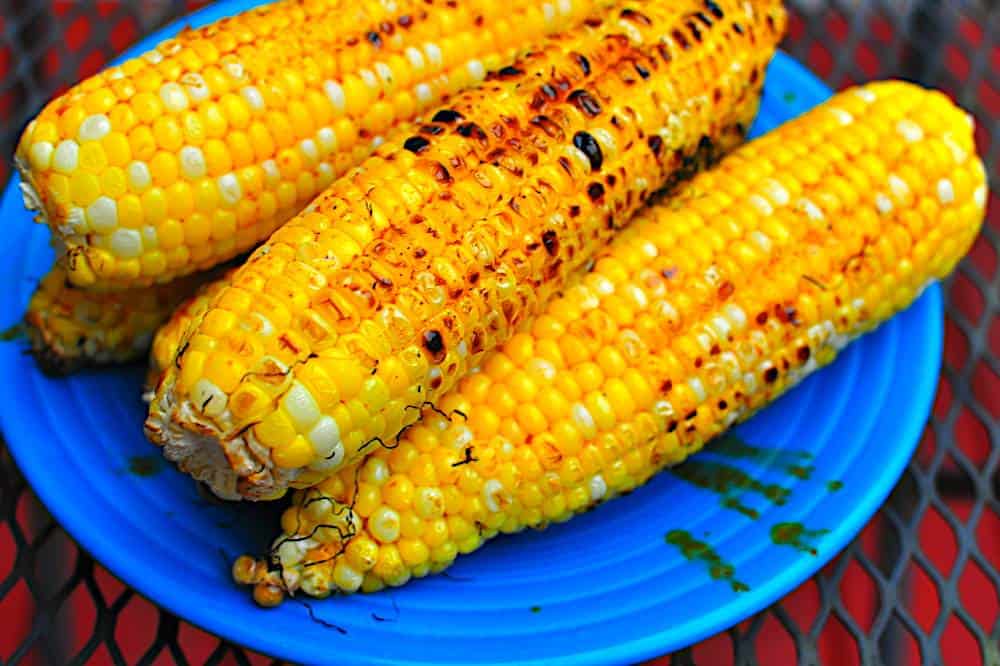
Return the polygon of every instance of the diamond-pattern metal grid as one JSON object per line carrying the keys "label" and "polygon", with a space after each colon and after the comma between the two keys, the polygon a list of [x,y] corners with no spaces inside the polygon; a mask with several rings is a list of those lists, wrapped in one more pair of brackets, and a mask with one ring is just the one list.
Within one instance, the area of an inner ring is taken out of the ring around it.
{"label": "diamond-pattern metal grid", "polygon": [[[841,555],[805,584],[770,609],[694,647],[656,661],[663,664],[941,664],[997,666],[1000,662],[1000,316],[1000,197],[992,193],[987,223],[971,253],[948,283],[945,361],[932,418],[916,455],[886,505]],[[265,663],[270,660],[213,637],[161,610],[120,583],[74,544],[37,502],[0,443],[0,663]],[[1000,8],[996,0],[937,2],[931,0],[793,0],[793,17],[784,47],[835,87],[886,76],[908,78],[945,90],[977,117],[977,144],[985,157],[993,191],[1000,185]],[[51,96],[86,75],[145,32],[203,3],[199,0],[0,0],[0,154],[10,155],[25,121]],[[2,161],[0,177],[7,177],[9,163]]]}

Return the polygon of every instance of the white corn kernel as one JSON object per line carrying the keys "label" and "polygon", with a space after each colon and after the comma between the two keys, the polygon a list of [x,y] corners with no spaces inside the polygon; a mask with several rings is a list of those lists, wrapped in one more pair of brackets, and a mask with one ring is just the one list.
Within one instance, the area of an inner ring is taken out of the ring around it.
{"label": "white corn kernel", "polygon": [[880,192],[876,195],[875,200],[876,208],[881,214],[886,215],[892,212],[894,207],[892,202],[886,194]]}
{"label": "white corn kernel", "polygon": [[44,141],[33,143],[29,150],[29,162],[32,169],[36,171],[41,171],[48,170],[51,166],[55,149],[51,142]]}
{"label": "white corn kernel", "polygon": [[360,588],[365,575],[353,569],[345,560],[341,559],[335,564],[333,575],[333,581],[337,587],[345,592],[355,592]]}
{"label": "white corn kernel", "polygon": [[404,52],[404,54],[412,67],[419,72],[421,70],[425,67],[425,62],[423,54],[417,49],[413,47],[407,47]]}
{"label": "white corn kernel", "polygon": [[361,473],[361,480],[379,486],[383,485],[388,479],[390,475],[390,471],[388,465],[383,459],[374,457],[369,457],[363,466]]}
{"label": "white corn kernel", "polygon": [[393,84],[393,77],[391,68],[385,63],[381,61],[377,61],[374,65],[375,72],[386,88],[390,88]]}
{"label": "white corn kernel", "polygon": [[888,182],[891,193],[895,197],[897,201],[903,202],[910,196],[910,189],[906,182],[897,175],[895,174],[890,174],[888,178]]}
{"label": "white corn kernel", "polygon": [[368,68],[361,68],[358,73],[361,78],[367,86],[367,87],[373,91],[377,91],[381,88],[377,76]]}
{"label": "white corn kernel", "polygon": [[205,414],[212,417],[221,415],[225,410],[228,398],[222,390],[208,379],[202,378],[197,381],[193,387],[191,393],[191,397],[195,407]]}
{"label": "white corn kernel", "polygon": [[596,424],[590,412],[584,404],[578,402],[573,404],[571,409],[572,419],[574,423],[578,428],[586,440],[595,437],[597,433]]}
{"label": "white corn kernel", "polygon": [[338,424],[331,416],[322,416],[316,423],[308,433],[307,438],[316,453],[318,457],[325,459],[334,454],[336,445],[340,442],[341,438]]}
{"label": "white corn kernel", "polygon": [[905,118],[898,121],[896,125],[896,132],[908,142],[918,142],[924,138],[924,132],[921,126],[910,120]]}
{"label": "white corn kernel", "polygon": [[481,61],[477,60],[471,60],[467,63],[466,67],[473,80],[478,82],[483,80],[486,75],[486,71]]}
{"label": "white corn kernel", "polygon": [[707,398],[707,393],[704,387],[704,385],[698,377],[694,377],[688,380],[688,385],[695,395],[697,400],[699,403],[704,402]]}
{"label": "white corn kernel", "polygon": [[414,89],[414,94],[420,104],[428,104],[433,101],[433,92],[430,86],[426,83],[418,83]]}
{"label": "white corn kernel", "polygon": [[346,98],[343,89],[339,83],[331,80],[326,80],[323,84],[324,92],[338,114],[344,114],[346,107]]}
{"label": "white corn kernel", "polygon": [[729,321],[737,331],[743,330],[747,324],[747,320],[746,315],[742,308],[737,305],[732,303],[728,303],[724,307],[725,314]]}
{"label": "white corn kernel", "polygon": [[317,135],[317,139],[324,154],[329,154],[335,152],[338,146],[338,142],[336,134],[332,128],[328,127],[323,127],[318,130]]}
{"label": "white corn kernel", "polygon": [[414,507],[418,516],[424,519],[433,519],[438,518],[444,515],[444,499],[442,491],[438,488],[434,487],[422,487],[417,489],[414,500]]}
{"label": "white corn kernel", "polygon": [[321,413],[313,397],[307,388],[300,381],[293,381],[291,386],[281,401],[283,407],[286,412],[299,432],[306,432],[320,419]]}
{"label": "white corn kernel", "polygon": [[72,173],[78,167],[79,150],[79,146],[76,141],[70,140],[62,140],[56,147],[53,157],[53,168],[57,171],[66,174]]}
{"label": "white corn kernel", "polygon": [[138,257],[142,252],[142,242],[141,237],[138,231],[131,229],[125,229],[119,228],[112,233],[110,244],[111,250],[117,257],[127,259]]}
{"label": "white corn kernel", "polygon": [[117,226],[117,207],[115,201],[107,196],[100,196],[87,207],[86,216],[92,229],[101,234],[110,234]]}
{"label": "white corn kernel", "polygon": [[749,234],[750,240],[760,248],[763,252],[770,253],[772,250],[772,243],[770,238],[762,232],[757,229]]}
{"label": "white corn kernel", "polygon": [[265,105],[263,97],[259,90],[254,86],[246,86],[240,90],[242,96],[250,107],[252,109],[256,111],[263,110]]}
{"label": "white corn kernel", "polygon": [[951,181],[946,178],[941,178],[937,184],[937,192],[939,200],[942,204],[947,205],[953,203],[955,199],[955,194],[954,187]]}
{"label": "white corn kernel", "polygon": [[299,145],[300,150],[306,158],[308,163],[314,163],[317,161],[319,154],[317,146],[315,141],[307,138],[301,141]]}
{"label": "white corn kernel", "polygon": [[198,102],[202,101],[210,97],[211,92],[203,77],[199,74],[195,73],[186,73],[180,77],[179,82],[184,85],[188,94],[193,101]]}
{"label": "white corn kernel", "polygon": [[423,47],[424,52],[428,60],[434,67],[439,68],[442,66],[442,55],[438,46],[432,43],[426,43]]}
{"label": "white corn kernel", "polygon": [[188,106],[188,102],[187,95],[182,86],[175,82],[168,82],[163,85],[160,90],[160,96],[167,110],[173,112],[179,112],[185,110]]}
{"label": "white corn kernel", "polygon": [[483,501],[487,509],[492,513],[498,513],[501,509],[500,501],[504,491],[502,483],[496,479],[489,479],[483,484],[482,491],[482,495]]}
{"label": "white corn kernel", "polygon": [[798,209],[805,213],[811,220],[818,221],[824,220],[825,216],[821,209],[812,201],[806,198],[800,198],[797,204]]}
{"label": "white corn kernel", "polygon": [[775,205],[780,206],[788,205],[790,201],[790,194],[783,184],[777,180],[769,177],[763,184],[764,193]]}
{"label": "white corn kernel", "polygon": [[107,135],[111,130],[111,125],[107,116],[103,114],[95,114],[86,118],[81,124],[78,131],[78,136],[81,141],[95,141],[100,139]]}
{"label": "white corn kernel", "polygon": [[241,187],[237,178],[234,174],[230,173],[219,177],[217,181],[219,192],[223,202],[230,205],[234,205],[238,203],[242,195]]}
{"label": "white corn kernel", "polygon": [[137,161],[132,161],[127,168],[127,173],[130,184],[133,190],[141,192],[150,186],[152,182],[151,174],[147,165],[143,162]]}
{"label": "white corn kernel", "polygon": [[755,194],[747,198],[748,203],[752,206],[761,214],[765,216],[770,216],[774,213],[774,209],[771,203],[765,198],[759,195]]}
{"label": "white corn kernel", "polygon": [[607,492],[607,484],[603,477],[599,473],[590,479],[589,484],[590,495],[591,501],[597,502],[604,498]]}
{"label": "white corn kernel", "polygon": [[265,178],[268,184],[272,186],[277,184],[281,181],[280,171],[277,166],[276,162],[272,159],[269,159],[262,162],[261,166],[264,172]]}
{"label": "white corn kernel", "polygon": [[207,168],[204,156],[201,149],[193,146],[183,146],[180,152],[180,165],[182,174],[187,178],[194,179],[202,177],[206,174]]}
{"label": "white corn kernel", "polygon": [[979,185],[974,191],[973,195],[974,201],[977,207],[981,209],[985,208],[986,204],[987,194],[987,187],[984,185]]}
{"label": "white corn kernel", "polygon": [[383,543],[391,543],[397,540],[400,534],[400,517],[395,511],[385,506],[380,506],[368,519],[368,528],[372,535],[379,541]]}

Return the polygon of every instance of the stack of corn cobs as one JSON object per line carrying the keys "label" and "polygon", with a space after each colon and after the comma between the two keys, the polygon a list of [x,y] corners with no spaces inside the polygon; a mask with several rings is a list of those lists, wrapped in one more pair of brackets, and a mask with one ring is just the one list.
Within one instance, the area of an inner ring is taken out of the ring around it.
{"label": "stack of corn cobs", "polygon": [[25,202],[51,230],[62,256],[33,299],[27,316],[39,362],[51,370],[132,360],[152,347],[147,434],[177,466],[225,499],[271,500],[295,489],[273,550],[263,558],[240,557],[232,573],[265,606],[299,590],[313,596],[377,590],[440,571],[496,535],[561,521],[635,487],[685,457],[831,360],[845,344],[909,305],[927,284],[948,274],[972,243],[984,216],[986,187],[969,117],[941,94],[896,81],[851,89],[759,140],[740,146],[757,110],[766,67],[782,34],[786,16],[778,0],[551,0],[283,0],[168,40],[149,53],[90,78],[49,104],[28,127],[16,153]]}

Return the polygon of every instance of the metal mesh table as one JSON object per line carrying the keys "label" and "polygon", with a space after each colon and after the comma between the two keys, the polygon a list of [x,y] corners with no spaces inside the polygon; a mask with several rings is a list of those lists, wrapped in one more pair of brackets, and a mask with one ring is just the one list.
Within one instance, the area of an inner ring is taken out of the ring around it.
{"label": "metal mesh table", "polygon": [[[1000,199],[992,193],[984,232],[948,284],[945,360],[933,413],[918,451],[889,500],[848,548],[813,578],[771,608],[694,647],[658,660],[664,664],[909,664],[1000,665],[1000,331]],[[74,544],[38,503],[0,442],[0,663],[265,663],[268,659],[224,642],[159,609],[124,586]],[[1000,5],[993,0],[937,2],[933,0],[796,0],[790,3],[793,15],[784,47],[836,88],[874,78],[903,77],[945,90],[977,117],[977,141],[994,191],[1000,184]],[[50,97],[91,72],[138,37],[204,2],[176,0],[0,0],[0,154],[9,155],[24,123]],[[0,161],[0,177],[7,179],[9,162]]]}

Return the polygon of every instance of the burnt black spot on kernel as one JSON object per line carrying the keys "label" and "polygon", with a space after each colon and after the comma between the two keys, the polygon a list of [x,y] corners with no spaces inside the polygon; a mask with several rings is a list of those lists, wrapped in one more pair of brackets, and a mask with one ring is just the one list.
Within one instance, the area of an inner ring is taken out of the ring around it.
{"label": "burnt black spot on kernel", "polygon": [[511,66],[506,66],[497,71],[497,76],[502,79],[511,78],[519,76],[524,74],[524,71],[515,67]]}
{"label": "burnt black spot on kernel", "polygon": [[573,53],[572,56],[579,66],[584,75],[587,76],[591,73],[591,67],[588,59],[584,55],[577,53]]}
{"label": "burnt black spot on kernel", "polygon": [[651,74],[649,70],[639,63],[634,63],[634,68],[641,78],[645,79],[649,78]]}
{"label": "burnt black spot on kernel", "polygon": [[701,357],[697,357],[694,361],[694,367],[697,368],[703,367],[702,366],[704,362],[702,358]]}
{"label": "burnt black spot on kernel", "polygon": [[644,15],[632,9],[627,8],[622,10],[621,14],[621,18],[645,25],[651,25],[650,19]]}
{"label": "burnt black spot on kernel", "polygon": [[662,60],[666,63],[670,63],[672,59],[672,56],[669,50],[665,44],[660,43],[657,47],[658,52]]}
{"label": "burnt black spot on kernel", "polygon": [[755,84],[759,81],[760,73],[756,67],[751,70],[749,80],[751,84]]}
{"label": "burnt black spot on kernel", "polygon": [[550,100],[554,100],[558,98],[558,93],[556,89],[551,84],[547,83],[541,86],[540,91],[544,96]]}
{"label": "burnt black spot on kernel", "polygon": [[549,137],[561,140],[565,139],[565,134],[560,126],[556,122],[546,115],[537,115],[531,119],[530,124],[539,128]]}
{"label": "burnt black spot on kernel", "polygon": [[426,249],[422,248],[417,248],[413,253],[415,258],[420,259],[424,257],[427,253]]}
{"label": "burnt black spot on kernel", "polygon": [[672,31],[671,35],[673,39],[678,45],[681,49],[686,50],[690,49],[691,44],[687,36],[680,29],[676,29]]}
{"label": "burnt black spot on kernel", "polygon": [[811,355],[811,349],[807,346],[801,346],[797,351],[797,357],[800,362],[804,363],[808,361]]}
{"label": "burnt black spot on kernel", "polygon": [[381,48],[383,43],[381,36],[377,32],[371,31],[366,34],[366,38],[371,44],[377,48]]}
{"label": "burnt black spot on kernel", "polygon": [[684,417],[685,420],[693,420],[697,415],[697,408],[695,408],[688,412]]}
{"label": "burnt black spot on kernel", "polygon": [[651,135],[647,140],[647,144],[654,155],[658,158],[662,150],[663,145],[663,141],[661,137],[657,135]]}
{"label": "burnt black spot on kernel", "polygon": [[741,24],[735,21],[732,25],[733,29],[737,34],[742,35],[744,34],[744,30]]}
{"label": "burnt black spot on kernel", "polygon": [[759,325],[763,325],[767,322],[768,318],[768,314],[763,311],[757,315],[755,320]]}
{"label": "burnt black spot on kernel", "polygon": [[721,399],[720,399],[717,404],[719,409],[721,410],[725,410],[728,408],[728,404],[725,400]]}
{"label": "burnt black spot on kernel", "polygon": [[702,42],[702,35],[701,30],[698,26],[694,21],[687,21],[686,26],[691,33],[696,42]]}
{"label": "burnt black spot on kernel", "polygon": [[589,161],[592,171],[599,170],[603,162],[603,155],[600,146],[594,137],[587,132],[582,131],[576,133],[573,138],[573,143],[575,147],[585,154]]}
{"label": "burnt black spot on kernel", "polygon": [[694,14],[695,18],[699,20],[704,26],[710,28],[713,24],[712,20],[702,11],[699,11]]}
{"label": "burnt black spot on kernel", "polygon": [[477,27],[481,27],[484,23],[484,18],[481,14],[475,18],[474,23]]}
{"label": "burnt black spot on kernel", "polygon": [[469,122],[471,123],[465,123],[457,127],[457,131],[461,136],[469,138],[469,137],[474,138],[482,142],[487,142],[487,136],[484,130],[475,123]]}
{"label": "burnt black spot on kernel", "polygon": [[668,379],[661,383],[660,388],[661,393],[667,393],[671,391],[673,386],[672,381]]}
{"label": "burnt black spot on kernel", "polygon": [[569,209],[568,213],[571,218],[575,218],[579,216],[581,210],[579,205],[572,205]]}
{"label": "burnt black spot on kernel", "polygon": [[715,355],[719,355],[721,352],[721,348],[718,344],[714,344],[710,349],[709,353],[714,356]]}
{"label": "burnt black spot on kernel", "polygon": [[572,171],[571,164],[568,158],[563,156],[558,159],[558,162],[563,169],[568,175],[572,176]]}
{"label": "burnt black spot on kernel", "polygon": [[590,199],[594,202],[598,202],[603,198],[605,190],[603,184],[596,182],[589,184],[587,189],[587,193]]}
{"label": "burnt black spot on kernel", "polygon": [[436,163],[433,168],[434,179],[441,183],[446,184],[453,182],[453,180],[447,168],[442,163]]}
{"label": "burnt black spot on kernel", "polygon": [[602,110],[600,103],[586,90],[579,89],[574,91],[568,96],[568,100],[574,104],[578,108],[587,115],[592,118],[600,114]]}
{"label": "burnt black spot on kernel", "polygon": [[706,8],[715,18],[720,19],[724,18],[724,13],[720,6],[713,0],[704,0],[704,5]]}
{"label": "burnt black spot on kernel", "polygon": [[771,367],[766,370],[763,375],[765,382],[769,383],[773,383],[777,380],[778,376],[778,369],[775,367]]}
{"label": "burnt black spot on kernel", "polygon": [[441,109],[435,113],[432,119],[433,122],[452,123],[465,118],[462,114],[454,110],[448,109]]}
{"label": "burnt black spot on kernel", "polygon": [[396,21],[400,27],[407,28],[412,24],[413,20],[410,15],[403,15]]}
{"label": "burnt black spot on kernel", "polygon": [[600,26],[602,23],[602,19],[595,17],[591,17],[585,20],[585,25],[594,28]]}
{"label": "burnt black spot on kernel", "polygon": [[725,300],[729,298],[735,291],[735,287],[731,281],[726,281],[718,288],[718,294],[720,299]]}
{"label": "burnt black spot on kernel", "polygon": [[551,256],[558,254],[559,246],[558,235],[556,231],[552,230],[546,230],[542,235],[542,242],[547,252]]}
{"label": "burnt black spot on kernel", "polygon": [[409,151],[418,154],[425,150],[430,144],[429,140],[420,136],[410,136],[404,143],[404,148]]}
{"label": "burnt black spot on kernel", "polygon": [[394,24],[387,22],[382,22],[379,27],[382,32],[388,35],[392,35],[395,30]]}
{"label": "burnt black spot on kernel", "polygon": [[605,179],[606,184],[610,187],[612,187],[616,184],[617,180],[616,176],[612,174],[608,174]]}
{"label": "burnt black spot on kernel", "polygon": [[431,355],[433,360],[438,361],[444,358],[444,340],[440,333],[436,330],[428,330],[423,333],[422,340],[423,346]]}
{"label": "burnt black spot on kernel", "polygon": [[469,283],[474,286],[478,281],[480,277],[480,272],[472,272],[468,277]]}
{"label": "burnt black spot on kernel", "polygon": [[445,131],[443,127],[436,125],[427,124],[420,126],[419,130],[421,133],[433,135],[439,135]]}

